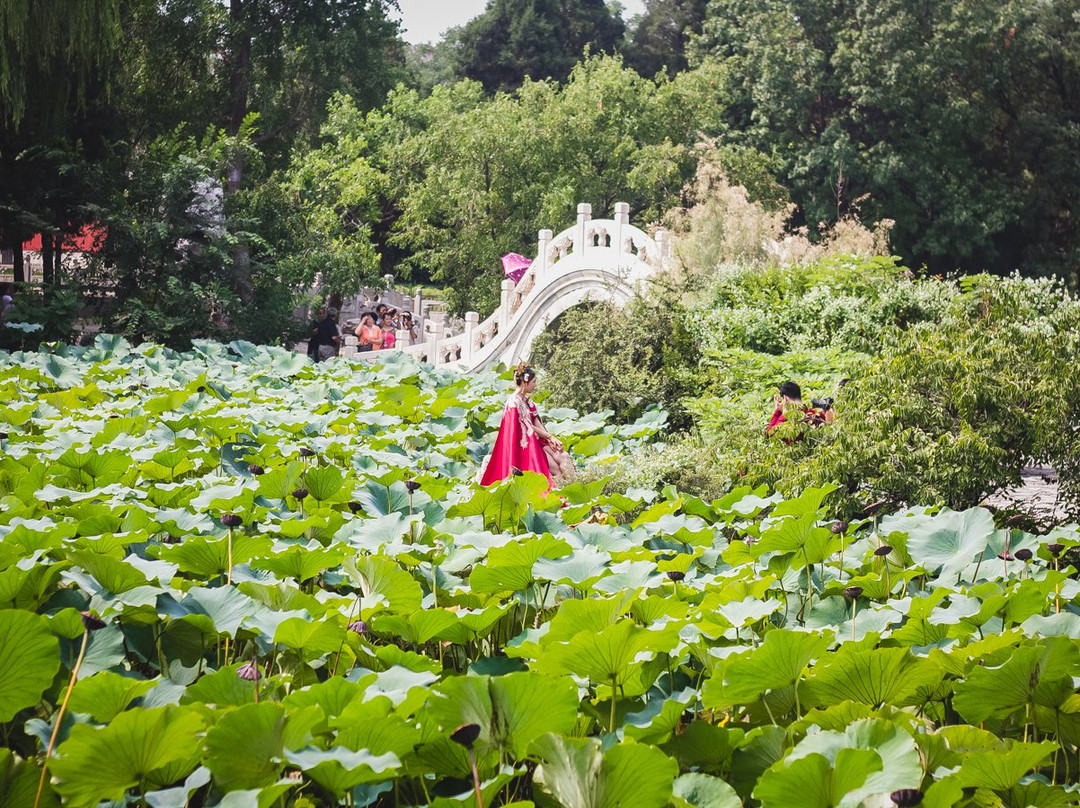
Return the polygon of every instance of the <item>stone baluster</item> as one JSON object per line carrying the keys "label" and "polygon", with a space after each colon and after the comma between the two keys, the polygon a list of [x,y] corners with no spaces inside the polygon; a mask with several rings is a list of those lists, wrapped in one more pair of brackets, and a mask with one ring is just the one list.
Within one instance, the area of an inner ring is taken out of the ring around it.
{"label": "stone baluster", "polygon": [[414,292],[412,304],[412,310],[414,321],[418,320],[423,316],[422,306],[423,302],[422,297],[422,288],[418,285]]}
{"label": "stone baluster", "polygon": [[586,248],[586,225],[591,219],[591,204],[587,203],[580,203],[577,208],[577,224],[575,230],[574,243],[572,249],[573,252],[583,252]]}
{"label": "stone baluster", "polygon": [[621,257],[624,251],[624,229],[629,223],[629,204],[625,202],[617,202],[615,206],[614,227],[614,231],[611,235],[611,244],[619,258],[619,265],[622,265]]}
{"label": "stone baluster", "polygon": [[654,259],[659,267],[670,258],[670,240],[669,235],[666,230],[661,229],[656,232],[654,239],[657,246],[657,251],[658,255]]}
{"label": "stone baluster", "polygon": [[433,365],[437,365],[441,363],[441,358],[439,354],[440,344],[443,338],[445,326],[441,321],[433,318],[429,325],[429,330],[427,334],[427,346],[428,362]]}
{"label": "stone baluster", "polygon": [[499,334],[505,334],[509,327],[509,323],[511,316],[511,300],[515,287],[513,280],[506,278],[501,283],[501,296],[499,312]]}
{"label": "stone baluster", "polygon": [[549,249],[553,234],[550,229],[543,229],[538,232],[537,255],[532,266],[537,285],[543,283],[546,278],[549,264]]}
{"label": "stone baluster", "polygon": [[465,313],[465,320],[461,353],[461,361],[467,362],[471,361],[474,350],[474,345],[476,330],[479,323],[480,316],[478,312],[470,311]]}

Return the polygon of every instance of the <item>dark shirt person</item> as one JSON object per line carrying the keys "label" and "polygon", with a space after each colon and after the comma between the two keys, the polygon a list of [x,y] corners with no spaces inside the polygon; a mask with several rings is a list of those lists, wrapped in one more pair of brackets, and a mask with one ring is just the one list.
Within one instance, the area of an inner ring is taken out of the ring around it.
{"label": "dark shirt person", "polygon": [[[779,385],[778,393],[774,398],[775,408],[765,433],[769,435],[782,423],[787,423],[789,414],[794,412],[801,415],[801,423],[811,426],[819,426],[826,423],[832,423],[834,419],[834,413],[831,408],[823,410],[803,405],[801,389],[797,382],[787,381]],[[786,438],[785,442],[790,443],[796,440],[800,440],[804,437],[800,434],[792,438]]]}
{"label": "dark shirt person", "polygon": [[327,310],[325,306],[320,306],[317,310],[315,319],[310,323],[309,335],[307,349],[307,355],[315,362],[319,362],[319,347],[321,340],[320,329],[320,325],[326,318],[327,314]]}
{"label": "dark shirt person", "polygon": [[322,362],[337,355],[340,341],[340,333],[335,319],[337,312],[335,308],[331,307],[319,310],[324,315],[315,326],[315,336],[317,340],[316,361]]}

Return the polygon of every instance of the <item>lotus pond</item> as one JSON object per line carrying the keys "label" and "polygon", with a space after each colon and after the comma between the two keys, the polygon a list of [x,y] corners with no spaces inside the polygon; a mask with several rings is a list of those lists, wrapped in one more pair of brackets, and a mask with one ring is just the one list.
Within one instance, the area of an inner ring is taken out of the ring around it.
{"label": "lotus pond", "polygon": [[[1065,560],[1080,541],[1076,525],[1039,535],[997,528],[989,511],[916,508],[848,524],[828,520],[829,485],[787,499],[743,488],[713,502],[673,489],[603,493],[603,479],[545,494],[545,479],[528,473],[484,490],[472,482],[492,439],[510,383],[494,374],[460,376],[397,357],[377,367],[340,360],[318,366],[290,352],[245,344],[198,343],[188,354],[103,336],[93,347],[0,357],[0,680],[0,805],[281,806],[562,806],[569,808],[924,806],[1080,806],[1080,587]],[[658,410],[629,426],[558,409],[547,417],[581,465],[605,462],[655,437],[665,422]]]}

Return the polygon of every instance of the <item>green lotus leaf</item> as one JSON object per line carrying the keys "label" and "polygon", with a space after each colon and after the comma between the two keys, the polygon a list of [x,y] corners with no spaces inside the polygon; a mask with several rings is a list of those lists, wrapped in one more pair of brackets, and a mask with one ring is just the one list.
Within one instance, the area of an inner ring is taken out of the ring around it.
{"label": "green lotus leaf", "polygon": [[850,700],[874,706],[884,705],[903,706],[920,702],[918,694],[921,690],[932,687],[942,678],[942,671],[933,661],[915,656],[906,648],[857,649],[846,646],[820,660],[808,680],[806,690],[808,703],[820,706],[828,706]]}
{"label": "green lotus leaf", "polygon": [[582,632],[597,633],[617,624],[636,598],[636,592],[621,592],[618,596],[601,599],[596,598],[567,600],[561,604],[559,610],[549,623],[547,632],[544,637],[545,644],[569,641]]}
{"label": "green lotus leaf", "polygon": [[[10,749],[0,748],[0,805],[16,807],[21,806],[34,806],[41,771],[32,760],[18,759]],[[59,802],[48,781],[41,795],[39,808],[57,808]]]}
{"label": "green lotus leaf", "polygon": [[309,469],[304,475],[303,480],[304,484],[308,489],[311,497],[318,501],[323,502],[331,500],[342,490],[344,483],[344,475],[338,467],[331,465]]}
{"label": "green lotus leaf", "polygon": [[154,687],[154,681],[136,679],[108,671],[103,671],[91,677],[78,680],[72,692],[69,705],[71,710],[91,715],[97,723],[108,723],[117,715],[127,709],[131,702],[141,697]]}
{"label": "green lotus leaf", "polygon": [[937,573],[943,578],[959,573],[978,557],[987,553],[989,542],[995,531],[992,515],[986,510],[979,507],[960,512],[946,510],[934,515],[917,515],[896,517],[882,521],[881,532],[899,531],[908,534],[907,549],[914,562],[932,574]]}
{"label": "green lotus leaf", "polygon": [[583,631],[576,635],[567,643],[548,646],[534,665],[536,671],[553,675],[572,674],[588,678],[595,684],[605,684],[613,689],[622,688],[627,696],[639,695],[653,683],[637,683],[635,688],[629,685],[640,672],[643,662],[638,656],[643,651],[654,649],[655,638],[652,633],[639,627],[630,620],[623,620],[598,632]]}
{"label": "green lotus leaf", "polygon": [[273,636],[274,642],[301,651],[301,657],[307,662],[340,649],[344,640],[346,630],[339,622],[332,620],[311,621],[303,618],[293,617],[281,621]]}
{"label": "green lotus leaf", "polygon": [[169,706],[120,712],[106,727],[97,728],[86,725],[73,725],[67,740],[58,746],[56,756],[49,762],[49,769],[57,779],[55,789],[71,804],[92,805],[104,800],[122,800],[127,790],[138,786],[142,788],[167,785],[188,775],[197,765],[200,750],[199,735],[204,727],[203,717],[193,709]]}
{"label": "green lotus leaf", "polygon": [[[634,713],[629,713],[625,716],[622,729],[624,737],[643,743],[647,743],[659,746],[670,739],[682,726],[682,718],[686,714],[689,704],[696,696],[696,691],[689,689],[664,697],[650,698],[644,710]],[[654,689],[650,696],[656,694]]]}
{"label": "green lotus leaf", "polygon": [[479,749],[488,748],[519,761],[524,759],[531,744],[545,733],[566,734],[572,730],[577,720],[578,698],[576,686],[568,679],[550,677],[528,672],[520,672],[497,677],[479,676],[453,677],[442,682],[427,706],[432,719],[448,733],[464,723],[480,725]]}
{"label": "green lotus leaf", "polygon": [[403,760],[411,754],[421,739],[421,731],[415,722],[392,713],[393,705],[389,698],[378,697],[365,701],[354,700],[340,710],[332,722],[338,729],[334,744],[353,750],[366,750],[374,754],[392,753]]}
{"label": "green lotus leaf", "polygon": [[469,634],[461,624],[455,614],[444,609],[424,609],[408,616],[390,615],[376,617],[372,625],[373,629],[379,633],[402,639],[413,645],[422,645],[434,639],[438,639],[463,644],[469,641]]}
{"label": "green lotus leaf", "polygon": [[569,448],[576,454],[585,457],[592,457],[598,455],[610,446],[614,436],[611,434],[593,434],[585,437],[573,442]]}
{"label": "green lotus leaf", "polygon": [[698,719],[689,724],[681,733],[674,736],[662,746],[665,752],[678,761],[681,769],[690,769],[717,773],[731,769],[732,754],[745,736],[743,729],[728,727],[721,727],[704,720]]}
{"label": "green lotus leaf", "polygon": [[846,782],[845,801],[854,806],[871,796],[906,788],[916,788],[922,783],[923,771],[918,750],[911,734],[891,722],[880,719],[858,720],[843,731],[825,731],[808,734],[789,754],[786,761],[790,762],[809,755],[820,754],[832,763],[836,770],[840,770],[843,753],[852,749],[873,751],[881,759],[881,768],[854,785]]}
{"label": "green lotus leaf", "polygon": [[[432,670],[414,671],[398,665],[377,673],[374,681],[367,683],[365,694],[367,700],[380,695],[388,698],[394,705],[398,713],[406,715],[419,708],[430,696],[430,686],[439,678]],[[429,668],[438,668],[438,660],[433,667],[428,663]]]}
{"label": "green lotus leaf", "polygon": [[[87,551],[69,551],[68,559],[95,578],[102,589],[111,594],[119,594],[140,586],[145,586],[149,583],[143,573],[125,561],[120,561],[103,554]],[[73,571],[68,571],[64,575],[77,580],[77,577]],[[94,593],[96,589],[89,591]]]}
{"label": "green lotus leaf", "polygon": [[253,559],[250,563],[251,568],[270,571],[282,578],[291,578],[300,583],[314,578],[324,572],[337,566],[345,556],[345,550],[338,548],[330,548],[324,549],[316,544],[315,548],[298,545],[292,545],[267,557]]}
{"label": "green lotus leaf", "polygon": [[536,740],[532,749],[534,755],[541,761],[534,772],[534,781],[538,788],[538,805],[565,808],[614,808],[632,805],[636,808],[664,808],[671,799],[673,782],[678,772],[676,764],[655,747],[632,743],[618,744],[603,752],[597,739],[574,739],[548,734]]}
{"label": "green lotus leaf", "polygon": [[1017,784],[1023,776],[1041,765],[1058,750],[1058,745],[1051,741],[1044,741],[1039,743],[1003,742],[1000,748],[994,750],[969,753],[965,758],[956,776],[961,785],[965,787],[984,787],[999,791],[1008,790]]}
{"label": "green lotus leaf", "polygon": [[317,783],[339,797],[357,785],[388,779],[393,775],[401,763],[395,754],[388,752],[377,756],[365,750],[352,751],[342,747],[334,747],[328,750],[323,750],[308,748],[296,751],[286,751],[284,757],[291,764],[298,767]]}
{"label": "green lotus leaf", "polygon": [[1040,689],[1057,680],[1066,680],[1071,684],[1073,677],[1080,675],[1080,652],[1075,643],[1064,637],[1045,638],[1039,645],[1016,647],[1003,665],[976,666],[965,679],[955,684],[954,707],[969,723],[978,724],[991,717],[1003,717],[1030,704],[1040,703],[1044,706],[1055,707],[1059,702],[1055,699],[1039,699]]}
{"label": "green lotus leaf", "polygon": [[610,562],[610,554],[590,547],[585,547],[569,556],[557,559],[540,558],[532,567],[532,574],[539,580],[562,584],[568,584],[580,590],[588,590],[592,584],[606,573]]}
{"label": "green lotus leaf", "polygon": [[286,711],[281,704],[265,703],[248,704],[220,716],[214,725],[207,730],[205,741],[205,764],[213,774],[216,785],[224,791],[255,789],[270,785],[276,781],[284,765],[282,758],[285,742]]}
{"label": "green lotus leaf", "polygon": [[35,705],[51,683],[60,666],[59,644],[56,638],[49,630],[47,621],[36,614],[13,610],[1,610],[0,615],[0,723],[11,721],[20,710]]}
{"label": "green lotus leaf", "polygon": [[822,658],[833,639],[831,633],[808,633],[779,629],[768,633],[763,644],[749,654],[729,657],[702,689],[702,700],[706,707],[716,708],[754,701],[767,691],[798,685],[812,660]]}
{"label": "green lotus leaf", "polygon": [[547,535],[527,542],[516,542],[489,549],[485,564],[474,566],[470,579],[470,586],[474,592],[494,594],[521,591],[531,586],[535,581],[533,567],[541,557],[552,559],[571,555],[570,546],[563,540]]}
{"label": "green lotus leaf", "polygon": [[379,610],[384,609],[400,614],[410,614],[420,609],[422,593],[419,583],[393,561],[383,556],[371,556],[369,557],[343,560],[342,566],[354,585],[360,587],[362,594],[362,614],[365,618]]}
{"label": "green lotus leaf", "polygon": [[862,794],[862,785],[868,778],[882,769],[882,760],[875,751],[863,749],[844,748],[837,756],[835,767],[823,755],[815,754],[789,761],[782,761],[764,773],[753,792],[755,798],[759,800],[762,808],[787,808],[794,805],[807,808],[857,808],[862,801],[862,796],[848,796]]}
{"label": "green lotus leaf", "polygon": [[147,792],[143,796],[150,808],[187,808],[192,796],[196,791],[209,783],[211,778],[210,772],[204,767],[200,766],[186,778],[183,785],[170,788]]}
{"label": "green lotus leaf", "polygon": [[254,702],[256,685],[254,681],[240,678],[236,672],[237,664],[204,675],[187,687],[180,700],[182,704],[200,703],[217,707],[231,707],[240,706]]}
{"label": "green lotus leaf", "polygon": [[300,486],[299,482],[304,469],[303,463],[293,462],[284,467],[268,470],[266,474],[259,476],[256,491],[259,496],[275,500],[283,500],[294,490]]}
{"label": "green lotus leaf", "polygon": [[216,588],[194,587],[190,589],[181,601],[177,602],[171,598],[159,602],[159,606],[170,618],[187,620],[206,633],[221,633],[234,635],[245,621],[265,611],[265,607],[233,587],[224,586]]}
{"label": "green lotus leaf", "polygon": [[687,773],[676,778],[673,783],[673,796],[684,800],[686,804],[695,808],[742,808],[742,801],[731,786],[718,778],[699,773]]}
{"label": "green lotus leaf", "polygon": [[325,681],[289,693],[282,702],[289,711],[317,705],[327,719],[336,719],[355,701],[363,697],[363,688],[356,683],[348,681],[338,676],[334,676]]}
{"label": "green lotus leaf", "polygon": [[752,791],[762,774],[785,756],[788,750],[787,734],[784,728],[770,724],[753,728],[743,738],[734,751],[730,771],[730,782],[745,800],[749,800]]}
{"label": "green lotus leaf", "polygon": [[47,378],[53,382],[56,388],[65,389],[82,384],[83,376],[78,370],[76,364],[54,353],[45,355],[40,365],[41,370]]}
{"label": "green lotus leaf", "polygon": [[354,493],[354,499],[360,503],[365,513],[370,516],[385,516],[393,513],[410,514],[410,497],[404,483],[399,481],[387,486],[372,481],[367,483]]}
{"label": "green lotus leaf", "polygon": [[[177,565],[179,570],[204,579],[210,579],[227,573],[230,547],[228,537],[188,536],[182,543],[162,548],[160,557]],[[232,558],[233,566],[246,563],[259,556],[269,555],[273,544],[272,540],[265,536],[234,532],[231,542]]]}

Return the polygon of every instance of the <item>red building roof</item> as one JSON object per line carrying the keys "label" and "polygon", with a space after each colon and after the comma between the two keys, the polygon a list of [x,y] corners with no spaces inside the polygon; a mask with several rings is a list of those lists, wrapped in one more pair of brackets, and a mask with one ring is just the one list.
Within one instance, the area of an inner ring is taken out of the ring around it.
{"label": "red building roof", "polygon": [[[100,251],[105,241],[106,231],[101,224],[90,224],[82,227],[78,234],[65,236],[62,245],[63,250],[67,251],[86,252],[91,253]],[[24,251],[33,252],[38,252],[42,250],[42,236],[38,234],[29,240],[24,242],[22,246]]]}

